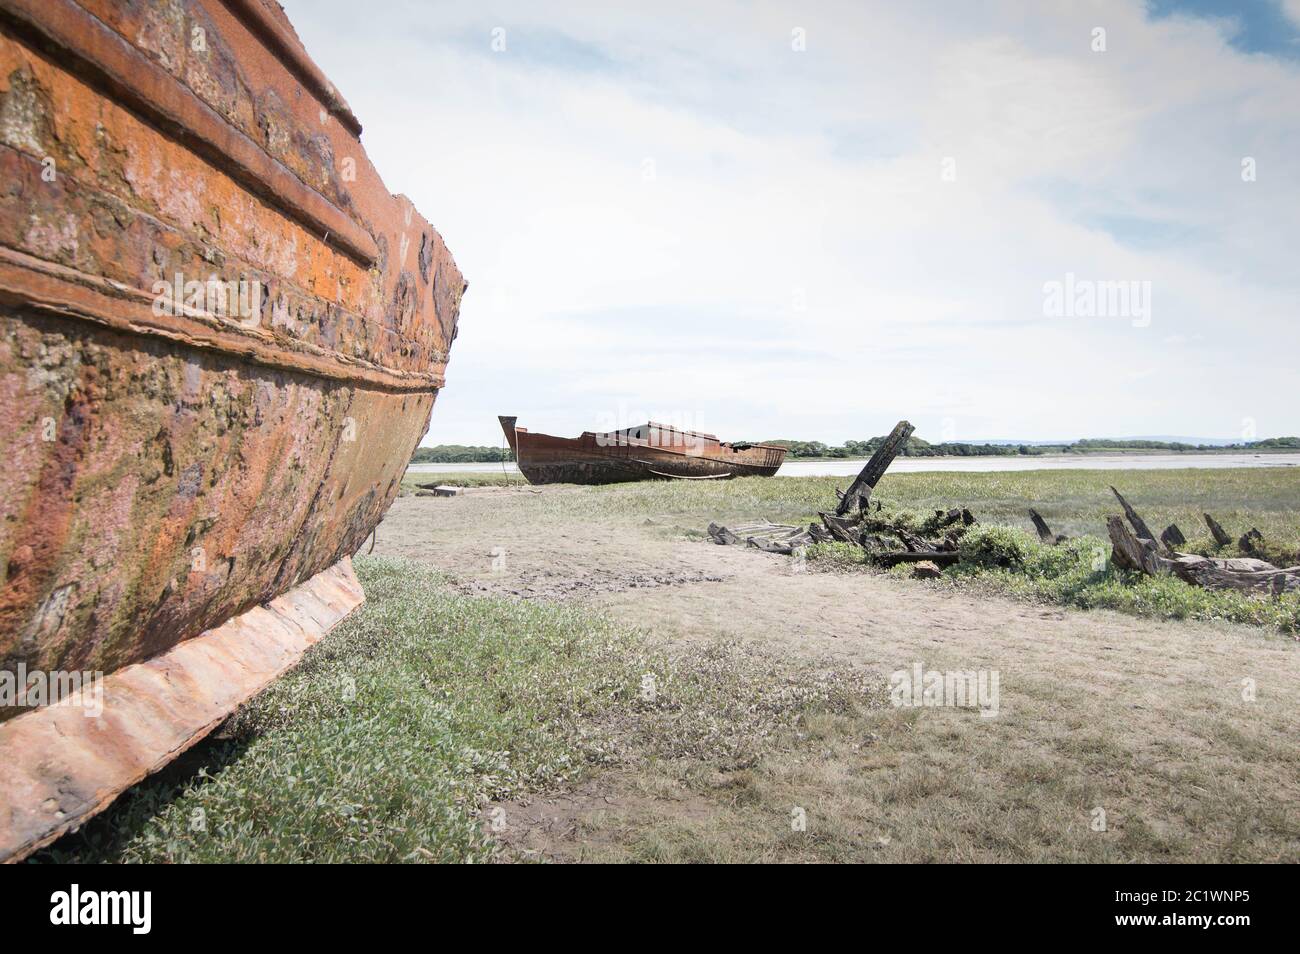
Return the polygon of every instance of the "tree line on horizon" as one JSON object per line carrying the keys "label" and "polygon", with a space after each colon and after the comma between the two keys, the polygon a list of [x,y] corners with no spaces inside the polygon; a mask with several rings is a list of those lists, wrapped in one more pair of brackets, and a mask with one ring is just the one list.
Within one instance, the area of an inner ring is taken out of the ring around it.
{"label": "tree line on horizon", "polygon": [[[1005,456],[1071,453],[1111,449],[1116,450],[1142,449],[1179,452],[1278,449],[1300,449],[1300,437],[1271,438],[1257,441],[1225,445],[1198,444],[1136,439],[1086,439],[1060,444],[1004,444],[957,442],[932,443],[912,435],[900,452],[900,456],[924,457],[945,456]],[[787,447],[787,456],[793,458],[854,458],[870,456],[884,440],[884,435],[864,441],[848,441],[837,447],[814,441],[771,440],[764,442]]]}
{"label": "tree line on horizon", "polygon": [[[1004,456],[1058,454],[1104,450],[1157,450],[1174,452],[1268,450],[1300,449],[1300,437],[1283,437],[1223,445],[1196,444],[1150,440],[1084,439],[1069,443],[1041,445],[952,442],[931,443],[914,435],[909,439],[899,456],[926,457],[949,456]],[[778,439],[763,442],[785,447],[790,459],[828,458],[836,459],[869,457],[884,440],[884,435],[862,441],[848,440],[842,445],[828,445],[822,442]],[[514,460],[509,448],[469,445],[439,445],[417,448],[410,463],[497,463]]]}

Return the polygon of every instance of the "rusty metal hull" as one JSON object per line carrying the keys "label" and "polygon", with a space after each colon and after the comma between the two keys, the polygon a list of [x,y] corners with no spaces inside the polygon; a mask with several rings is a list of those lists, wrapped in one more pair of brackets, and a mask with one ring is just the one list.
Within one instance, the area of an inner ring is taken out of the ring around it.
{"label": "rusty metal hull", "polygon": [[653,422],[612,432],[585,432],[578,438],[563,438],[528,431],[515,425],[516,418],[502,416],[500,421],[522,474],[533,484],[558,483],[597,484],[669,479],[729,479],[736,476],[774,476],[783,461],[787,449],[774,445],[720,442],[714,435],[682,430]]}
{"label": "rusty metal hull", "polygon": [[[465,283],[442,239],[403,197],[389,194],[359,143],[360,124],[310,59],[277,5],[261,0],[0,0],[0,458],[0,672],[122,672],[253,610],[346,559],[360,547],[396,496],[404,467],[423,435],[444,374]],[[20,724],[37,713],[10,706],[0,716]],[[193,692],[222,699],[223,686],[198,681]],[[0,761],[31,759],[33,752],[3,750]]]}

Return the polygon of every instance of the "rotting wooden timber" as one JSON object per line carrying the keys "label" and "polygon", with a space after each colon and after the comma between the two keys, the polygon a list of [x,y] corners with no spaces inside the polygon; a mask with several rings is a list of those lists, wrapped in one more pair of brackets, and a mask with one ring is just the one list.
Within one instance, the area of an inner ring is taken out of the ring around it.
{"label": "rotting wooden timber", "polygon": [[804,528],[788,525],[773,524],[765,521],[728,528],[711,522],[706,530],[714,543],[721,545],[745,545],[768,552],[789,555],[799,548],[807,546],[821,539],[814,531],[821,529],[814,525]]}
{"label": "rotting wooden timber", "polygon": [[1231,544],[1231,538],[1213,516],[1205,512],[1203,516],[1209,530],[1217,546],[1222,547]]}
{"label": "rotting wooden timber", "polygon": [[1219,559],[1184,553],[1164,554],[1154,541],[1137,537],[1118,515],[1107,520],[1108,531],[1113,547],[1112,558],[1117,566],[1154,576],[1173,575],[1191,584],[1214,589],[1230,589],[1262,595],[1277,595],[1284,592],[1300,592],[1300,566],[1283,568],[1252,558]]}
{"label": "rotting wooden timber", "polygon": [[[1141,517],[1115,487],[1111,486],[1112,492],[1122,507],[1127,518],[1138,538],[1157,541],[1157,537],[1150,530]],[[1158,548],[1163,545],[1157,543]]]}
{"label": "rotting wooden timber", "polygon": [[0,393],[22,397],[0,403],[0,673],[101,672],[107,691],[92,745],[64,725],[67,705],[0,708],[0,777],[25,781],[0,795],[0,858],[17,856],[107,804],[121,787],[177,754],[288,665],[362,599],[346,561],[363,545],[393,500],[441,388],[465,282],[443,240],[405,197],[390,194],[361,146],[356,117],[311,61],[279,6],[266,0],[0,0],[0,174]]}
{"label": "rotting wooden timber", "polygon": [[1028,512],[1032,522],[1041,542],[1047,545],[1054,546],[1066,541],[1067,537],[1063,534],[1059,535],[1054,534],[1045,520],[1036,509],[1030,508]]}
{"label": "rotting wooden timber", "polygon": [[805,529],[762,521],[728,528],[711,522],[707,529],[710,539],[721,545],[747,545],[771,552],[789,554],[801,547],[814,543],[840,541],[866,550],[871,561],[886,567],[900,563],[929,561],[943,568],[959,561],[959,538],[977,521],[967,508],[955,508],[939,512],[919,530],[887,517],[878,511],[865,511],[851,516],[841,516],[828,512],[818,513],[823,525],[811,524]]}
{"label": "rotting wooden timber", "polygon": [[843,516],[854,509],[861,510],[868,502],[870,494],[895,458],[904,448],[915,428],[907,420],[897,422],[894,428],[872,455],[840,500],[835,511],[837,515]]}

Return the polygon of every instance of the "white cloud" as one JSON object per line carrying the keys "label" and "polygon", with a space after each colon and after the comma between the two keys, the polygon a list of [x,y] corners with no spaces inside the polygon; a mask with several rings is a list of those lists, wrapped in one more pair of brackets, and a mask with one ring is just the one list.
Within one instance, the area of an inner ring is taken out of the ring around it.
{"label": "white cloud", "polygon": [[[526,427],[576,433],[625,408],[654,408],[729,437],[801,437],[835,441],[881,433],[901,415],[932,437],[950,417],[959,437],[1055,437],[1167,433],[1235,435],[1242,415],[1257,418],[1261,434],[1300,431],[1295,403],[1297,198],[1300,77],[1294,64],[1234,52],[1217,24],[1184,18],[1147,21],[1139,3],[1100,2],[1079,10],[1007,2],[936,13],[925,5],[831,5],[795,15],[774,4],[657,5],[637,14],[598,6],[503,4],[490,17],[467,5],[289,3],[288,11],[307,47],[362,117],[366,147],[391,189],[407,193],[443,234],[470,282],[448,378],[429,432],[430,442],[495,441],[495,413],[517,413]],[[1065,276],[1152,282],[1152,324],[1043,317],[1042,286]],[[506,26],[507,52],[489,51],[490,29]],[[1107,27],[1108,52],[1090,51],[1090,30]],[[1241,181],[1242,157],[1257,159],[1258,181]],[[790,50],[792,27],[807,30],[807,52]],[[941,179],[944,158],[955,160],[956,181]]]}

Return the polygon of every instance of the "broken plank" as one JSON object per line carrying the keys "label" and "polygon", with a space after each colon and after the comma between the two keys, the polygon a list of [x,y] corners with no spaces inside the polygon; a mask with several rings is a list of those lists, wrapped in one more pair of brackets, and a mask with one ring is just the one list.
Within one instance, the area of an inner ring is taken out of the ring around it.
{"label": "broken plank", "polygon": [[1160,539],[1167,549],[1173,551],[1176,547],[1187,543],[1186,539],[1176,524],[1171,523],[1162,533]]}
{"label": "broken plank", "polygon": [[1035,509],[1030,508],[1028,512],[1035,529],[1042,543],[1049,545],[1055,545],[1056,540],[1054,535],[1042,516]]}
{"label": "broken plank", "polygon": [[1203,516],[1207,525],[1216,544],[1221,547],[1228,545],[1232,542],[1230,537],[1218,522],[1209,513],[1204,513]]}
{"label": "broken plank", "polygon": [[829,542],[835,538],[823,526],[816,523],[810,523],[808,526],[808,532],[815,543],[822,543]]}
{"label": "broken plank", "polygon": [[767,552],[785,555],[790,555],[793,550],[792,546],[783,542],[778,542],[757,537],[749,537],[747,541],[747,545]]}
{"label": "broken plank", "polygon": [[1157,538],[1145,523],[1141,517],[1120,493],[1117,489],[1112,486],[1110,488],[1121,505],[1130,524],[1139,539],[1147,539],[1157,543],[1157,547],[1163,546],[1157,542]]}
{"label": "broken plank", "polygon": [[1125,524],[1122,517],[1112,516],[1107,519],[1108,532],[1112,543],[1112,560],[1118,566],[1125,569],[1135,570],[1154,576],[1169,573],[1171,561],[1163,557],[1156,548],[1157,544],[1148,538],[1144,540],[1136,536]]}
{"label": "broken plank", "polygon": [[737,545],[742,542],[741,538],[725,526],[721,526],[715,523],[710,523],[707,529],[709,536],[716,544],[723,545]]}
{"label": "broken plank", "polygon": [[841,516],[819,511],[819,515],[828,532],[837,540],[859,546],[859,529]]}
{"label": "broken plank", "polygon": [[935,546],[917,535],[905,529],[895,529],[894,532],[906,549],[910,552],[931,552],[935,550]]}
{"label": "broken plank", "polygon": [[1174,571],[1181,579],[1211,589],[1231,589],[1262,595],[1276,596],[1283,593],[1300,592],[1300,567],[1279,568],[1268,565],[1266,569],[1248,570],[1237,570],[1228,565],[1233,561],[1185,555],[1176,560]]}

